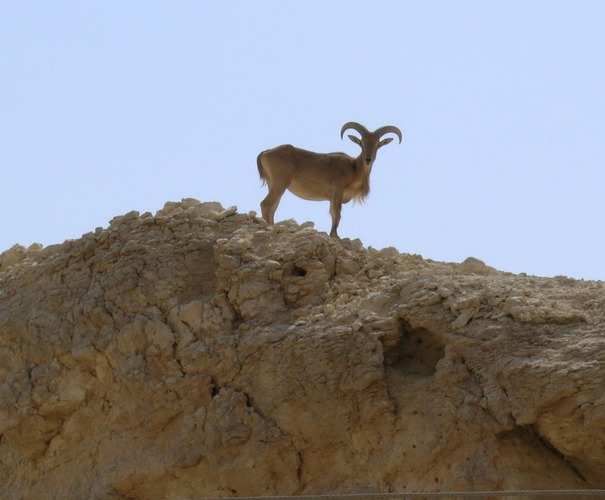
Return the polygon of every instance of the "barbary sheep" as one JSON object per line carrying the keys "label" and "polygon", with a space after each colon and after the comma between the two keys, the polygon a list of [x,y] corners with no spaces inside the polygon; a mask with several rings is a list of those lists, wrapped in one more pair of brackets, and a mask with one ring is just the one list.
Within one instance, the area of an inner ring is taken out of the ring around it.
{"label": "barbary sheep", "polygon": [[391,133],[397,135],[401,144],[402,132],[396,126],[383,126],[371,132],[358,122],[348,122],[341,128],[341,140],[346,130],[352,129],[360,133],[360,138],[348,134],[349,139],[361,147],[361,151],[358,157],[354,158],[344,153],[317,153],[298,148],[291,145],[283,145],[261,152],[257,159],[258,170],[262,181],[268,185],[268,194],[261,202],[262,217],[270,224],[274,224],[274,214],[286,189],[302,199],[317,201],[330,200],[330,212],[332,220],[331,236],[338,237],[337,230],[340,221],[342,204],[351,200],[362,201],[368,196],[370,188],[369,177],[379,148],[391,142],[392,138],[380,139],[384,134]]}

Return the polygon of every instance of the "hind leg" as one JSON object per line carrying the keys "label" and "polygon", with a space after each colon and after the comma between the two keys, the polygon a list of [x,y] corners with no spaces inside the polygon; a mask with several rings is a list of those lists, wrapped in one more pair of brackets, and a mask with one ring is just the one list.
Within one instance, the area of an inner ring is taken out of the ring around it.
{"label": "hind leg", "polygon": [[330,236],[338,238],[337,230],[341,217],[343,193],[339,191],[335,191],[330,202],[330,213],[332,220],[332,224],[330,234]]}
{"label": "hind leg", "polygon": [[282,185],[272,184],[274,185],[269,186],[269,190],[268,194],[262,201],[260,205],[261,206],[262,216],[265,221],[270,224],[274,224],[274,215],[278,207],[280,201],[287,187]]}

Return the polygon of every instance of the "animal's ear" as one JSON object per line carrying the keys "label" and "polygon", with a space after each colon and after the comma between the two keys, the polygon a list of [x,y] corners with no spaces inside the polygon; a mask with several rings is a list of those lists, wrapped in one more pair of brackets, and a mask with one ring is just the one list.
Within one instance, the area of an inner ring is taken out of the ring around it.
{"label": "animal's ear", "polygon": [[355,136],[353,135],[348,135],[349,139],[355,143],[361,146],[361,140]]}
{"label": "animal's ear", "polygon": [[390,143],[393,139],[394,138],[387,138],[379,142],[378,146],[379,148],[385,145]]}

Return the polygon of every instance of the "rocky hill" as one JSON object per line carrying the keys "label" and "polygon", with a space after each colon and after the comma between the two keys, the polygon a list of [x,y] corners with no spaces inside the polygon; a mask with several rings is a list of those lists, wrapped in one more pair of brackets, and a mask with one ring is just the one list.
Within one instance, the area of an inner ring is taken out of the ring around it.
{"label": "rocky hill", "polygon": [[0,498],[135,498],[139,499],[347,492],[386,492],[488,490],[539,488],[592,488],[605,486],[605,283],[556,278],[549,279],[501,273],[472,258],[460,264],[437,263],[390,249],[365,249],[359,241],[337,240],[291,220],[269,227],[254,215],[190,199],[167,205],[156,214],[131,212],[79,239],[48,247],[13,248],[0,255]]}

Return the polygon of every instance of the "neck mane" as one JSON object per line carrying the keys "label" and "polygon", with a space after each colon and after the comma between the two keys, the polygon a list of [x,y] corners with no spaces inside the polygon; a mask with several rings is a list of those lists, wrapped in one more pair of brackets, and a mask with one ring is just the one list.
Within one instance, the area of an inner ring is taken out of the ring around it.
{"label": "neck mane", "polygon": [[370,184],[369,179],[372,167],[372,165],[366,166],[360,154],[356,159],[355,164],[356,174],[361,182],[359,189],[359,193],[354,197],[355,201],[360,201],[358,202],[363,203],[368,196],[370,191]]}

